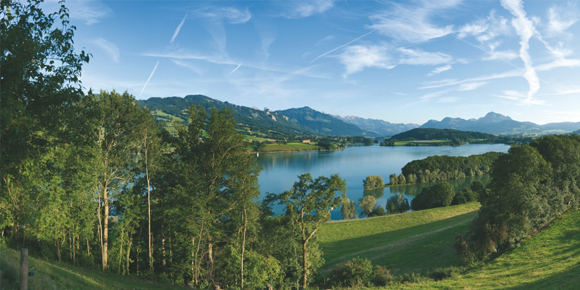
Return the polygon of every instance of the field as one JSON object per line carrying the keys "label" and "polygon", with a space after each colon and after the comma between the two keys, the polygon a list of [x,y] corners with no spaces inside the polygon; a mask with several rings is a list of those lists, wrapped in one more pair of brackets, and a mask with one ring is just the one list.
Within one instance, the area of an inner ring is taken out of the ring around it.
{"label": "field", "polygon": [[[32,277],[28,277],[28,289],[32,290],[39,289],[153,289],[186,289],[164,284],[136,279],[134,276],[126,277],[120,275],[102,272],[98,270],[93,271],[79,267],[74,267],[66,263],[48,262],[34,258],[29,256],[29,271],[36,274]],[[3,272],[2,279],[0,282],[0,289],[19,289],[18,281],[19,281],[20,270],[19,261],[21,252],[10,249],[4,247],[0,247],[0,268]]]}
{"label": "field", "polygon": [[[467,270],[465,274],[456,274],[451,278],[437,282],[429,281],[414,284],[392,285],[391,289],[523,289],[527,290],[540,289],[577,289],[580,284],[580,211],[573,211],[557,220],[546,229],[524,242],[518,247],[488,263],[477,265]],[[390,289],[386,287],[376,289]]]}
{"label": "field", "polygon": [[385,266],[396,274],[415,272],[416,273],[425,273],[435,267],[459,266],[460,262],[452,247],[455,233],[466,231],[480,206],[478,202],[460,205],[433,209],[375,218],[341,222],[333,222],[322,225],[318,235],[318,241],[323,251],[326,262],[321,271],[324,276],[336,266],[356,257],[367,258],[375,264]]}
{"label": "field", "polygon": [[163,124],[163,125],[170,133],[174,135],[178,133],[177,132],[173,123],[175,121],[183,122],[185,120],[174,115],[167,114],[164,112],[160,110],[154,110],[156,111],[152,111],[153,116],[160,120]]}
{"label": "field", "polygon": [[293,151],[314,151],[322,149],[322,147],[318,146],[313,143],[312,145],[304,143],[296,143],[280,144],[277,143],[273,144],[267,144],[265,148],[259,152],[272,152]]}

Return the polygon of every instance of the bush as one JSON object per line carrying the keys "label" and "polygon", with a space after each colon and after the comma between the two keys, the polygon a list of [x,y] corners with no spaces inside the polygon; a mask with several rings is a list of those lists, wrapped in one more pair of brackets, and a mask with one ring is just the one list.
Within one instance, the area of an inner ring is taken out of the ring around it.
{"label": "bush", "polygon": [[378,206],[367,216],[371,217],[378,216],[382,216],[386,214],[385,210],[380,206]]}
{"label": "bush", "polygon": [[384,286],[388,284],[392,281],[392,276],[389,270],[382,266],[376,266],[376,269],[372,279],[373,284],[377,286]]}
{"label": "bush", "polygon": [[399,278],[399,282],[402,283],[417,283],[421,281],[421,275],[419,274],[415,275],[415,273],[407,274],[408,273],[401,275]]}
{"label": "bush", "polygon": [[451,278],[453,275],[453,269],[451,268],[436,268],[429,274],[430,278],[435,279],[433,280],[439,281],[447,278]]}
{"label": "bush", "polygon": [[343,265],[336,267],[332,272],[330,276],[330,281],[333,286],[342,287],[355,287],[366,286],[370,285],[371,279],[373,276],[373,267],[371,263],[368,259],[362,259],[357,257],[347,262]]}
{"label": "bush", "polygon": [[363,180],[363,185],[365,190],[369,190],[375,188],[384,187],[385,184],[383,178],[379,176],[367,176],[365,180]]}

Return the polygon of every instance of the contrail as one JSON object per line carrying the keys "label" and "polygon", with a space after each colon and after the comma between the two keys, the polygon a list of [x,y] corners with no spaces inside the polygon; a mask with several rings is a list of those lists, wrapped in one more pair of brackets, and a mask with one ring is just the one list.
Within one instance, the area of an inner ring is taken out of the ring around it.
{"label": "contrail", "polygon": [[172,44],[179,33],[182,26],[183,26],[184,22],[187,17],[187,12],[186,14],[176,29],[170,41],[170,44]]}
{"label": "contrail", "polygon": [[310,62],[310,64],[311,64],[320,58],[325,56],[333,52],[350,44],[376,31],[376,29],[375,29],[347,43],[333,49],[327,52],[320,55]]}
{"label": "contrail", "polygon": [[158,60],[154,68],[146,82],[143,87],[141,91],[139,96],[141,96],[144,90],[148,84],[150,80],[154,74],[158,66],[159,62]]}
{"label": "contrail", "polygon": [[238,66],[231,71],[230,76],[232,74],[240,68],[242,64],[240,64],[242,63],[238,64]]}

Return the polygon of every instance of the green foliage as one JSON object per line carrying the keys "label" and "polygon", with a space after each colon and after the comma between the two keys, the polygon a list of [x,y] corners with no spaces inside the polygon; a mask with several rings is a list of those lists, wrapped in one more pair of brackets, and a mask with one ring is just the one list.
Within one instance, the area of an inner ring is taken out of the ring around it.
{"label": "green foliage", "polygon": [[408,163],[403,167],[401,175],[391,174],[390,179],[391,185],[404,184],[426,183],[456,179],[461,179],[486,174],[490,172],[493,162],[505,153],[493,152],[489,152],[481,155],[472,155],[467,157],[457,156],[431,156],[421,160],[415,160]]}
{"label": "green foliage", "polygon": [[157,98],[151,98],[147,100],[140,101],[140,105],[154,111],[158,110],[170,116],[166,117],[160,114],[156,114],[157,121],[169,126],[174,117],[184,120],[189,120],[188,107],[200,105],[205,109],[207,116],[211,113],[212,108],[216,108],[219,111],[227,109],[233,112],[233,116],[236,121],[235,127],[249,135],[259,133],[264,134],[273,138],[278,138],[297,135],[309,135],[314,133],[311,129],[292,122],[278,112],[264,111],[252,108],[231,104],[227,102],[223,102],[201,95],[189,95],[182,98],[177,97]]}
{"label": "green foliage", "polygon": [[470,142],[475,139],[480,140],[486,140],[491,143],[498,137],[490,134],[477,132],[466,131],[462,131],[451,129],[443,129],[421,128],[416,128],[405,132],[400,133],[390,137],[391,138],[385,141],[385,145],[394,146],[394,142],[401,141],[431,140],[450,140],[453,145],[459,146]]}
{"label": "green foliage", "polygon": [[[580,175],[578,163],[580,159],[580,138],[576,135],[568,136],[547,136],[536,140],[529,145],[511,147],[507,155],[499,157],[493,165],[492,180],[487,190],[482,191],[481,186],[474,186],[481,191],[479,199],[483,207],[478,216],[474,221],[467,239],[467,249],[480,258],[487,257],[493,253],[505,251],[522,240],[531,232],[539,229],[571,206],[576,208],[580,191],[577,185]],[[461,255],[465,256],[463,247],[457,251]]]}
{"label": "green foliage", "polygon": [[411,208],[409,204],[408,199],[403,196],[403,194],[396,194],[387,199],[386,208],[386,212],[389,214],[403,213],[409,211]]}
{"label": "green foliage", "polygon": [[373,211],[377,205],[376,200],[373,196],[368,195],[361,198],[359,200],[359,206],[361,209],[361,215],[365,215],[370,216]]}
{"label": "green foliage", "polygon": [[363,182],[364,190],[369,190],[375,188],[384,187],[385,184],[383,178],[375,175],[376,176],[367,176]]}
{"label": "green foliage", "polygon": [[342,200],[341,215],[345,220],[350,219],[357,218],[358,216],[358,211],[356,206],[356,202],[349,200],[351,199],[346,198]]}
{"label": "green foliage", "polygon": [[342,287],[360,287],[369,286],[373,277],[373,267],[371,263],[368,259],[362,259],[357,257],[349,261],[344,264],[337,267],[333,270],[329,278],[333,286]]}
{"label": "green foliage", "polygon": [[426,187],[422,189],[421,193],[414,198],[411,203],[412,210],[420,210],[432,208],[437,207],[445,207],[451,205],[454,197],[455,196],[455,192],[452,185],[446,182],[440,182],[430,187]]}
{"label": "green foliage", "polygon": [[[322,222],[330,220],[330,210],[339,206],[346,195],[346,183],[337,173],[328,178],[323,176],[313,179],[309,173],[298,176],[299,180],[295,182],[291,190],[285,192],[280,194],[268,194],[266,198],[266,204],[277,202],[285,207],[285,214],[293,224],[295,229],[300,233],[299,238],[302,249],[302,272],[301,287],[306,289],[308,282],[308,272],[309,274],[308,259],[309,253],[308,246],[309,242],[314,238]],[[336,191],[342,192],[342,196],[336,196]]]}

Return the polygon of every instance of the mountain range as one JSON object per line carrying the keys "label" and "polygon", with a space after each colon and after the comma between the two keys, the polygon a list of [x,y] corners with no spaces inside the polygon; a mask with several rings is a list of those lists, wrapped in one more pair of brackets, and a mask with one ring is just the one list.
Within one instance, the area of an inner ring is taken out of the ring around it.
{"label": "mountain range", "polygon": [[524,122],[516,121],[509,117],[494,112],[490,112],[483,117],[476,119],[471,119],[467,120],[460,118],[453,118],[447,117],[440,121],[431,120],[420,126],[420,128],[453,129],[465,131],[471,131],[495,134],[549,134],[566,133],[580,129],[580,122],[572,122],[550,123],[544,125],[540,125],[530,122]]}
{"label": "mountain range", "polygon": [[139,101],[140,105],[152,110],[156,119],[168,126],[174,120],[186,121],[188,117],[187,108],[193,105],[202,105],[208,113],[213,106],[219,110],[227,108],[232,110],[236,124],[236,128],[240,131],[253,134],[258,133],[266,134],[273,138],[284,136],[306,135],[349,136],[360,136],[375,137],[390,136],[416,128],[455,129],[455,130],[481,132],[492,134],[544,134],[567,133],[580,129],[580,122],[575,123],[571,122],[555,123],[540,125],[530,122],[521,122],[500,114],[492,112],[483,117],[477,119],[445,118],[440,121],[431,120],[420,126],[416,124],[398,124],[376,119],[369,119],[353,116],[342,117],[328,114],[306,107],[274,111],[267,109],[262,110],[233,104],[217,100],[201,95],[189,95],[183,98],[179,97],[153,98]]}

